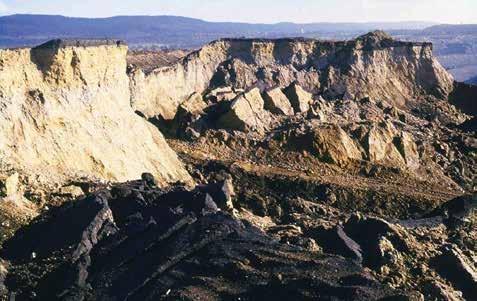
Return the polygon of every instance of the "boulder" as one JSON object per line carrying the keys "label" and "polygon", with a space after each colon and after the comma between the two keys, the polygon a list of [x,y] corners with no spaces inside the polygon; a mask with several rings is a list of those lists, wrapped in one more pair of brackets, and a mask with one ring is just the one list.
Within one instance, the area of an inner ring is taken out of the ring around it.
{"label": "boulder", "polygon": [[450,282],[453,286],[461,291],[467,300],[475,300],[477,289],[477,271],[471,262],[456,245],[446,245],[441,248],[442,254],[432,259],[431,262],[432,266],[436,269],[438,273]]}
{"label": "boulder", "polygon": [[317,241],[324,251],[329,253],[341,255],[341,256],[353,259],[359,262],[363,261],[361,248],[358,243],[348,236],[344,231],[343,226],[338,225],[331,229],[322,229],[318,230],[316,237]]}
{"label": "boulder", "polygon": [[15,172],[11,174],[6,176],[0,176],[0,196],[10,197],[19,194],[20,187],[20,183],[19,174]]}
{"label": "boulder", "polygon": [[396,137],[394,141],[396,147],[399,152],[404,160],[407,167],[414,169],[419,167],[419,155],[418,151],[417,146],[411,134],[406,132],[402,132],[400,136]]}
{"label": "boulder", "polygon": [[80,186],[73,185],[69,185],[67,186],[61,187],[59,190],[59,194],[63,196],[69,196],[73,198],[77,198],[83,195],[84,195],[84,193]]}
{"label": "boulder", "polygon": [[203,114],[204,109],[207,108],[207,104],[203,99],[202,95],[200,93],[194,92],[179,106],[177,115],[179,112],[192,114],[193,115]]}
{"label": "boulder", "polygon": [[344,225],[344,230],[346,234],[360,245],[362,252],[363,260],[363,264],[368,267],[378,270],[384,265],[389,264],[396,264],[400,260],[400,256],[399,252],[405,252],[409,250],[408,244],[405,239],[405,234],[396,226],[380,218],[374,217],[362,217],[358,215],[353,215]]}
{"label": "boulder", "polygon": [[424,283],[423,288],[425,294],[434,300],[453,301],[462,301],[463,299],[461,293],[454,290],[452,287],[437,280],[429,280]]}
{"label": "boulder", "polygon": [[233,202],[232,202],[235,195],[234,187],[231,178],[227,178],[226,180],[216,183],[211,184],[197,188],[202,192],[209,194],[214,200],[217,204],[219,208],[225,210],[229,211],[233,211],[234,207]]}
{"label": "boulder", "polygon": [[167,132],[172,135],[177,137],[189,139],[193,139],[198,137],[202,131],[204,127],[204,122],[202,118],[204,114],[204,110],[208,107],[201,94],[194,92],[178,107],[177,111],[173,120],[170,124]]}
{"label": "boulder", "polygon": [[[394,166],[405,166],[406,164],[403,158],[394,143],[397,131],[391,123],[385,122],[378,124],[374,124],[369,131],[365,139],[365,148],[367,152],[369,161],[373,163]],[[407,144],[408,152],[411,147]]]}
{"label": "boulder", "polygon": [[228,112],[218,119],[218,123],[219,127],[247,132],[248,131],[264,132],[267,129],[270,122],[270,116],[268,112],[264,110],[264,101],[258,88],[255,88],[240,95],[231,102]]}
{"label": "boulder", "polygon": [[284,92],[288,98],[295,112],[307,112],[310,108],[311,103],[313,102],[312,95],[304,90],[302,87],[295,83],[293,83],[284,90]]}
{"label": "boulder", "polygon": [[215,102],[228,101],[234,99],[237,95],[236,91],[233,90],[232,87],[220,87],[212,90],[205,96],[206,99],[210,101]]}
{"label": "boulder", "polygon": [[287,115],[289,116],[294,115],[294,111],[289,100],[280,88],[275,88],[264,92],[263,96],[265,103],[265,109],[275,114],[283,115]]}
{"label": "boulder", "polygon": [[463,219],[467,218],[475,211],[477,211],[477,195],[473,194],[468,194],[449,200],[433,210],[430,214],[426,215],[429,217],[442,216],[446,216],[452,218]]}
{"label": "boulder", "polygon": [[312,151],[324,161],[340,165],[354,161],[361,160],[362,156],[356,144],[342,128],[337,125],[329,125],[315,129],[311,134],[312,144]]}

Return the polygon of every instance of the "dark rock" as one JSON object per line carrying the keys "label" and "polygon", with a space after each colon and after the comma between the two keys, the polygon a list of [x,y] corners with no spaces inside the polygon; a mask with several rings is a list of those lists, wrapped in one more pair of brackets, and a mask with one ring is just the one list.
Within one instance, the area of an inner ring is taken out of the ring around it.
{"label": "dark rock", "polygon": [[348,236],[358,243],[362,251],[363,261],[363,265],[374,269],[378,269],[386,262],[386,258],[383,257],[383,253],[380,246],[380,242],[383,237],[388,239],[397,250],[398,251],[407,251],[408,247],[406,243],[394,226],[382,219],[374,217],[363,218],[359,216],[355,215],[348,220],[344,226],[344,230]]}
{"label": "dark rock", "polygon": [[[395,295],[395,291],[372,281],[353,281],[352,278],[363,274],[362,267],[350,260],[332,256],[317,256],[316,251],[307,247],[308,241],[300,240],[281,243],[265,234],[259,229],[247,222],[243,222],[226,213],[219,211],[216,204],[227,204],[234,194],[230,181],[198,187],[190,192],[178,186],[164,191],[138,181],[115,185],[111,193],[102,191],[74,203],[63,206],[24,229],[14,238],[5,244],[4,257],[11,261],[12,267],[5,282],[9,290],[15,293],[19,299],[30,299],[34,295],[43,300],[153,300],[157,299],[182,300],[196,300],[198,291],[203,299],[233,299],[256,300],[273,298],[277,300],[294,299],[369,300]],[[27,256],[34,250],[39,255],[33,260]]]}
{"label": "dark rock", "polygon": [[210,194],[212,198],[222,210],[232,210],[234,207],[232,201],[235,194],[233,185],[232,180],[229,178],[220,182],[202,186],[198,186],[199,190],[204,192]]}
{"label": "dark rock", "polygon": [[338,225],[331,229],[322,229],[317,233],[316,238],[320,246],[322,246],[324,251],[329,253],[336,254],[353,259],[361,263],[363,259],[361,247],[357,243],[344,232],[343,226]]}
{"label": "dark rock", "polygon": [[141,176],[141,178],[145,183],[151,187],[153,187],[157,185],[157,183],[154,177],[151,173],[143,173]]}
{"label": "dark rock", "polygon": [[475,300],[477,297],[477,272],[475,268],[458,247],[454,245],[446,245],[441,248],[442,254],[432,259],[431,264],[437,272],[450,282],[454,287],[463,292],[464,296],[467,300]]}
{"label": "dark rock", "polygon": [[435,209],[429,214],[426,216],[430,217],[441,216],[458,218],[460,219],[465,218],[472,214],[473,211],[477,210],[477,193],[472,195],[467,195],[461,196],[446,202]]}

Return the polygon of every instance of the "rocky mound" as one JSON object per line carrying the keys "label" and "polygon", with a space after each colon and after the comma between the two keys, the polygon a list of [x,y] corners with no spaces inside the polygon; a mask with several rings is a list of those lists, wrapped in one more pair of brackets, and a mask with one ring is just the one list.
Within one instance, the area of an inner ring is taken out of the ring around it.
{"label": "rocky mound", "polygon": [[[472,87],[452,83],[452,79],[433,59],[430,44],[395,41],[380,31],[346,42],[322,42],[304,39],[264,40],[223,40],[214,42],[174,63],[146,74],[130,65],[126,70],[125,46],[109,42],[53,42],[35,49],[0,51],[0,94],[0,151],[2,156],[0,183],[0,299],[129,300],[261,300],[265,299],[384,300],[475,300],[476,284],[477,217],[476,212],[477,139],[472,109]],[[142,174],[142,180],[119,183],[92,180],[92,176],[113,181],[135,178]],[[45,180],[52,185],[40,191],[34,188]],[[50,179],[66,180],[58,185]]]}
{"label": "rocky mound", "polygon": [[161,185],[177,181],[190,182],[190,178],[175,154],[169,147],[161,134],[156,128],[134,113],[130,105],[129,81],[126,72],[126,59],[127,47],[120,42],[112,41],[68,41],[56,40],[33,49],[0,50],[0,146],[0,154],[2,158],[2,169],[17,170],[28,176],[39,175],[49,182],[63,183],[74,178],[85,177],[107,180],[122,181],[139,177],[142,172],[149,171],[156,176]]}
{"label": "rocky mound", "polygon": [[[19,232],[14,239],[6,243],[1,256],[9,261],[6,277],[0,279],[11,295],[21,299],[102,300],[108,299],[127,300],[209,300],[240,299],[247,300],[280,299],[384,300],[388,298],[399,298],[400,292],[381,285],[357,263],[349,259],[323,254],[311,245],[307,248],[281,242],[246,221],[240,220],[225,211],[233,191],[228,181],[198,187],[190,192],[178,187],[165,191],[155,187],[152,176],[144,175],[144,180],[117,185],[108,190],[104,190],[52,211]],[[66,229],[52,236],[54,229]]]}
{"label": "rocky mound", "polygon": [[147,75],[138,69],[130,71],[133,108],[149,118],[160,116],[165,119],[172,119],[179,104],[194,92],[203,94],[208,90],[224,86],[230,86],[237,89],[248,89],[254,85],[258,85],[263,89],[268,89],[278,86],[282,88],[296,82],[307,91],[333,98],[359,99],[368,96],[386,101],[401,108],[411,104],[424,95],[433,95],[443,99],[453,90],[453,79],[440,65],[432,55],[432,45],[428,43],[415,43],[395,41],[382,32],[374,32],[346,42],[330,42],[307,39],[283,39],[275,40],[253,39],[225,39],[210,43],[199,50],[188,55],[175,65],[158,69]]}

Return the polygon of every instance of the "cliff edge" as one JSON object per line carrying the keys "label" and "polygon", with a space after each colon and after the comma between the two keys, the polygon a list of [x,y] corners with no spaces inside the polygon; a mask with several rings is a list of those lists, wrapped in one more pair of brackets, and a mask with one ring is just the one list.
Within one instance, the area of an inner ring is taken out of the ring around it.
{"label": "cliff edge", "polygon": [[120,42],[110,41],[92,41],[88,42],[56,40],[32,49],[0,50],[0,152],[3,166],[24,171],[28,174],[40,174],[53,180],[69,179],[84,176],[107,180],[122,181],[138,178],[144,172],[152,172],[161,184],[178,181],[189,182],[190,177],[159,131],[141,117],[135,114],[130,105],[129,79],[126,74],[126,62],[127,46]]}
{"label": "cliff edge", "polygon": [[365,97],[384,100],[397,106],[403,108],[425,95],[431,95],[444,100],[453,89],[453,79],[432,55],[432,44],[424,43],[396,41],[383,32],[377,31],[361,36],[354,40],[335,42],[301,38],[268,40],[269,39],[223,39],[211,43],[185,57],[175,65],[157,69],[148,75],[137,69],[130,72],[133,107],[148,117],[160,116],[165,119],[172,119],[179,104],[194,92],[203,93],[218,87],[229,86],[238,89],[245,89],[255,86],[266,89],[278,86],[283,88],[295,82],[313,94],[319,94],[329,98],[358,99]]}

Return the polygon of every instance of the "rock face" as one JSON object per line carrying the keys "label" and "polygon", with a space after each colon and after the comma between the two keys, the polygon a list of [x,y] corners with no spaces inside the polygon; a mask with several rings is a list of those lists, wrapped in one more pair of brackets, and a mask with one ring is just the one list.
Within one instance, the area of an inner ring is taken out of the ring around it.
{"label": "rock face", "polygon": [[337,125],[329,125],[331,126],[326,126],[315,129],[312,133],[312,150],[322,159],[327,162],[338,164],[345,164],[349,162],[361,160],[362,156],[360,151],[355,143],[342,128]]}
{"label": "rock face", "polygon": [[290,116],[294,115],[294,111],[287,96],[286,96],[279,87],[266,91],[263,96],[265,103],[265,109],[275,114],[286,115]]}
{"label": "rock face", "polygon": [[90,44],[56,42],[43,45],[34,49],[0,50],[0,153],[3,162],[31,174],[43,173],[45,175],[58,178],[76,176],[87,176],[110,180],[126,180],[139,177],[142,172],[148,171],[156,175],[161,184],[177,181],[190,181],[190,177],[157,129],[135,113],[130,106],[129,80],[125,72],[127,47],[120,43]]}
{"label": "rock face", "polygon": [[343,97],[360,99],[366,96],[387,101],[399,107],[404,107],[413,99],[423,95],[433,95],[444,98],[453,90],[453,79],[432,56],[432,45],[428,43],[415,43],[395,41],[380,31],[362,36],[355,40],[343,42],[328,42],[309,39],[283,39],[275,40],[253,39],[225,39],[213,42],[188,55],[175,65],[158,69],[146,76],[140,69],[130,73],[133,108],[148,117],[160,116],[166,119],[172,119],[179,104],[194,92],[202,93],[208,89],[226,86],[243,89],[247,89],[256,84],[265,88],[286,87],[295,81],[307,91],[332,97]]}
{"label": "rock face", "polygon": [[244,131],[255,131],[262,132],[267,128],[270,121],[270,117],[268,112],[264,110],[264,101],[258,88],[253,89],[240,95],[231,102],[229,111],[221,117],[218,122],[219,126],[229,129],[234,129]]}
{"label": "rock face", "polygon": [[207,105],[204,101],[201,94],[197,93],[193,93],[193,94],[189,96],[190,97],[179,106],[179,110],[183,112],[184,113],[189,113],[193,115],[195,115],[203,113],[203,111],[207,106]]}
{"label": "rock face", "polygon": [[465,256],[459,248],[455,246],[443,246],[442,250],[442,254],[433,259],[433,263],[437,270],[442,276],[455,285],[458,289],[462,291],[467,300],[471,300],[476,297],[477,287],[477,271],[473,263],[467,260]]}
{"label": "rock face", "polygon": [[[0,51],[0,96],[0,299],[39,300],[411,300],[475,300],[476,278],[477,223],[475,189],[477,145],[471,119],[445,99],[446,84],[427,57],[430,45],[398,42],[378,31],[349,42],[321,42],[301,39],[279,40],[221,40],[190,55],[177,64],[153,71],[141,80],[141,72],[124,64],[125,47],[118,43],[65,43],[57,40],[32,50]],[[169,181],[188,181],[189,177],[148,117],[167,137],[198,185],[194,187],[180,183],[165,186]],[[69,180],[39,190],[35,185],[46,176]],[[141,180],[114,183],[93,179],[127,180],[140,175]],[[362,91],[373,96],[360,97]]]}
{"label": "rock face", "polygon": [[306,112],[310,109],[310,105],[313,101],[312,96],[311,94],[307,92],[301,87],[298,84],[294,83],[285,89],[285,93],[289,99],[292,105],[295,112]]}

